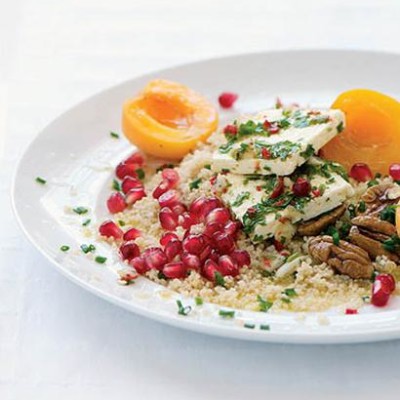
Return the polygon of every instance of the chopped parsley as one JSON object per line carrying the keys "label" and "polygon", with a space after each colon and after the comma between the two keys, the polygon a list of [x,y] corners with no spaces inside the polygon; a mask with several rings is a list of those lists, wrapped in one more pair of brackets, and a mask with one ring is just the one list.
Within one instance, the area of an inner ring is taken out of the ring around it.
{"label": "chopped parsley", "polygon": [[219,316],[223,317],[224,318],[230,319],[235,317],[235,311],[231,310],[221,310],[223,309],[219,310]]}
{"label": "chopped parsley", "polygon": [[121,191],[121,187],[119,182],[115,179],[113,179],[112,185],[112,189],[117,191]]}
{"label": "chopped parsley", "polygon": [[216,286],[220,286],[225,287],[225,282],[224,278],[221,274],[220,272],[216,271],[214,273],[214,277]]}
{"label": "chopped parsley", "polygon": [[85,245],[87,244],[82,244],[80,247],[83,253],[86,254],[91,253],[89,252],[93,252],[97,249],[96,248],[93,244]]}
{"label": "chopped parsley", "polygon": [[181,300],[177,300],[176,303],[178,307],[178,314],[183,316],[187,316],[191,311],[192,310],[191,306],[183,306]]}
{"label": "chopped parsley", "polygon": [[189,183],[189,186],[190,190],[197,189],[198,189],[202,181],[202,179],[200,178],[198,178]]}
{"label": "chopped parsley", "polygon": [[122,220],[118,220],[118,224],[122,227],[126,225],[126,223]]}
{"label": "chopped parsley", "polygon": [[256,140],[254,144],[257,154],[259,158],[263,158],[262,155],[262,149],[265,148],[267,149],[270,155],[270,159],[280,159],[284,161],[291,155],[297,152],[301,148],[299,143],[292,142],[288,140],[283,141],[272,144],[267,144],[264,142],[258,141]]}
{"label": "chopped parsley", "polygon": [[389,205],[383,209],[380,213],[379,215],[381,220],[387,221],[393,224],[395,224],[396,210],[397,205]]}
{"label": "chopped parsley", "polygon": [[62,245],[60,248],[61,251],[66,252],[70,250],[70,247],[67,245]]}
{"label": "chopped parsley", "polygon": [[43,185],[45,185],[47,182],[44,178],[40,177],[36,177],[35,181],[40,184]]}
{"label": "chopped parsley", "polygon": [[266,324],[260,324],[260,330],[262,330],[269,331],[270,329],[270,325]]}
{"label": "chopped parsley", "polygon": [[203,168],[208,169],[206,170],[211,170],[211,165],[210,164],[206,164],[206,166],[205,164]]}
{"label": "chopped parsley", "polygon": [[205,304],[204,303],[203,299],[201,297],[197,296],[195,298],[195,304],[198,306]]}
{"label": "chopped parsley", "polygon": [[244,325],[244,327],[249,329],[253,329],[255,328],[255,324],[251,323],[244,323],[243,327]]}
{"label": "chopped parsley", "polygon": [[117,133],[112,131],[110,131],[110,135],[112,138],[119,139],[120,137],[121,136]]}
{"label": "chopped parsley", "polygon": [[394,252],[399,250],[400,242],[400,237],[396,236],[398,235],[393,235],[392,237],[384,241],[382,245],[384,249],[390,252]]}
{"label": "chopped parsley", "polygon": [[246,191],[239,194],[235,200],[231,203],[231,206],[236,207],[237,207],[241,206],[244,202],[246,200],[250,198],[250,192]]}
{"label": "chopped parsley", "polygon": [[297,296],[297,293],[295,289],[293,288],[287,288],[283,291],[283,295],[284,294],[289,297],[293,297]]}
{"label": "chopped parsley", "polygon": [[144,170],[139,168],[140,169],[136,169],[136,173],[139,179],[142,180],[145,178],[145,174]]}
{"label": "chopped parsley", "polygon": [[74,212],[79,215],[82,215],[87,213],[88,211],[88,209],[84,207],[78,206],[80,207],[73,208],[73,212]]}
{"label": "chopped parsley", "polygon": [[102,256],[96,256],[95,259],[96,262],[100,264],[104,264],[106,262],[107,258]]}
{"label": "chopped parsley", "polygon": [[337,126],[337,130],[340,134],[344,129],[344,125],[342,120]]}
{"label": "chopped parsley", "polygon": [[339,232],[336,227],[335,228],[332,224],[331,227],[330,225],[326,231],[326,233],[332,237],[333,241],[333,242],[337,247],[339,244],[340,240],[340,236]]}
{"label": "chopped parsley", "polygon": [[273,303],[264,299],[259,295],[257,296],[257,300],[259,303],[259,311],[264,312],[268,312],[268,311],[273,305]]}
{"label": "chopped parsley", "polygon": [[82,226],[88,226],[90,224],[91,220],[92,219],[89,219],[85,220],[82,224]]}
{"label": "chopped parsley", "polygon": [[358,211],[362,213],[366,211],[366,205],[365,201],[363,201],[361,200],[358,204]]}
{"label": "chopped parsley", "polygon": [[300,156],[307,160],[308,159],[315,153],[315,151],[314,147],[310,144],[308,144],[306,149],[304,151],[300,152]]}

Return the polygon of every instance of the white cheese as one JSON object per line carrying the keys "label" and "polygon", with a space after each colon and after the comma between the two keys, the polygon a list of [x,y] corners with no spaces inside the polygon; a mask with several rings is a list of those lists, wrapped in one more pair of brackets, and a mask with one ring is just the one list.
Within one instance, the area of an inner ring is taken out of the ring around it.
{"label": "white cheese", "polygon": [[[237,140],[232,141],[230,146],[219,148],[213,155],[212,167],[214,171],[228,170],[233,173],[242,174],[257,174],[266,175],[275,174],[279,176],[291,175],[295,170],[312,156],[344,128],[344,114],[339,110],[308,110],[300,109],[290,112],[279,109],[270,109],[250,117],[248,116],[235,122],[240,132],[236,136]],[[282,126],[278,133],[270,134],[261,127],[265,120],[272,124],[281,124]],[[248,134],[241,134],[242,128],[247,121],[253,121],[257,128],[248,130]],[[267,156],[261,152],[264,146],[268,151]]]}

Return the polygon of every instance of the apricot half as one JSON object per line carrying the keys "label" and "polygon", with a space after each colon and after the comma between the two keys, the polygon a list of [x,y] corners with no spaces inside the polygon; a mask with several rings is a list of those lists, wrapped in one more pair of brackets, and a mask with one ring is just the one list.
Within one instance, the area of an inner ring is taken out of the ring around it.
{"label": "apricot half", "polygon": [[325,158],[339,162],[349,170],[353,164],[360,162],[368,164],[373,173],[387,174],[390,164],[400,161],[400,103],[391,97],[375,91],[364,89],[355,89],[340,94],[331,107],[342,110],[346,117],[346,125],[345,130],[324,146],[321,151],[321,155]]}
{"label": "apricot half", "polygon": [[126,102],[123,107],[122,124],[123,131],[128,140],[145,152],[152,155],[166,159],[177,160],[182,158],[197,146],[199,141],[205,141],[211,133],[217,129],[218,123],[218,115],[215,107],[202,96],[184,85],[166,80],[154,80],[149,82],[142,92],[135,98]]}

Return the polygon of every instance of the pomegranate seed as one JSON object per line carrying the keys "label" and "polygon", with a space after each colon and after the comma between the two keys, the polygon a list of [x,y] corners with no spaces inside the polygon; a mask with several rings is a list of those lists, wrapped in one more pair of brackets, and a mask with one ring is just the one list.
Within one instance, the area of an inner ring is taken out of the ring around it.
{"label": "pomegranate seed", "polygon": [[206,278],[211,281],[215,281],[215,273],[218,272],[219,272],[217,262],[214,261],[210,259],[208,259],[205,263],[204,267],[203,268],[203,274],[205,277]]}
{"label": "pomegranate seed", "polygon": [[234,93],[230,92],[223,92],[218,98],[219,103],[222,108],[231,108],[238,98],[238,95]]}
{"label": "pomegranate seed", "polygon": [[170,188],[170,182],[166,180],[162,180],[159,185],[155,188],[152,194],[153,198],[157,199],[163,194],[167,192]]}
{"label": "pomegranate seed", "polygon": [[198,256],[191,254],[187,252],[185,252],[181,255],[181,259],[187,269],[190,269],[198,271],[199,270],[201,266],[201,262]]}
{"label": "pomegranate seed", "polygon": [[295,182],[292,187],[292,190],[294,194],[298,197],[305,197],[309,195],[311,188],[310,182],[306,179],[301,177],[299,177]]}
{"label": "pomegranate seed", "polygon": [[205,262],[206,259],[209,258],[210,255],[212,251],[212,247],[208,244],[207,243],[199,255],[199,258],[202,263]]}
{"label": "pomegranate seed", "polygon": [[235,244],[233,239],[231,236],[224,232],[215,232],[213,236],[215,247],[222,254],[227,254],[231,253],[234,249]]}
{"label": "pomegranate seed", "polygon": [[312,193],[314,197],[320,197],[321,195],[321,191],[319,189],[316,189],[312,190]]}
{"label": "pomegranate seed", "polygon": [[137,177],[136,169],[136,165],[124,162],[121,162],[116,168],[116,176],[121,180],[128,176],[135,178]]}
{"label": "pomegranate seed", "polygon": [[162,170],[162,178],[170,183],[170,188],[175,188],[179,181],[179,176],[178,172],[174,169],[170,168],[166,168]]}
{"label": "pomegranate seed", "polygon": [[283,177],[278,177],[276,184],[270,196],[271,199],[274,199],[278,197],[283,193],[284,189],[284,182]]}
{"label": "pomegranate seed", "polygon": [[229,221],[231,216],[229,210],[225,208],[216,208],[212,210],[211,210],[206,217],[206,220],[205,220],[207,224],[210,223],[214,222],[222,224],[224,224]]}
{"label": "pomegranate seed", "polygon": [[222,255],[217,251],[219,250],[213,249],[212,248],[211,254],[210,252],[209,259],[210,259],[216,262],[218,262],[219,258]]}
{"label": "pomegranate seed", "polygon": [[107,201],[107,205],[109,212],[114,214],[115,213],[121,212],[126,208],[126,204],[125,200],[123,196],[120,192],[115,192],[110,195],[110,196]]}
{"label": "pomegranate seed", "polygon": [[241,225],[240,222],[236,221],[228,221],[225,226],[224,228],[224,232],[236,239],[237,235]]}
{"label": "pomegranate seed", "polygon": [[143,165],[144,163],[144,159],[143,155],[139,152],[135,152],[124,161],[126,164],[130,164]]}
{"label": "pomegranate seed", "polygon": [[273,243],[276,250],[277,251],[279,252],[282,251],[285,247],[283,243],[276,239],[274,239]]}
{"label": "pomegranate seed", "polygon": [[172,239],[168,241],[168,242],[165,246],[164,251],[168,261],[172,261],[176,256],[182,252],[182,244],[180,240],[176,239]]}
{"label": "pomegranate seed", "polygon": [[375,281],[372,285],[372,291],[371,302],[374,306],[381,307],[385,306],[388,302],[390,298],[391,293],[389,290],[382,281],[383,280],[375,280]]}
{"label": "pomegranate seed", "polygon": [[371,180],[373,177],[372,173],[368,165],[364,163],[355,163],[351,168],[349,175],[354,179],[360,182],[365,182]]}
{"label": "pomegranate seed", "polygon": [[186,277],[188,273],[187,269],[183,262],[179,261],[177,262],[172,262],[165,265],[162,271],[165,276],[170,279],[181,279]]}
{"label": "pomegranate seed", "polygon": [[236,261],[238,265],[239,269],[240,268],[244,266],[249,266],[251,262],[251,259],[249,253],[245,250],[235,250],[230,254],[232,258],[232,259]]}
{"label": "pomegranate seed", "polygon": [[226,276],[226,275],[231,276],[237,276],[239,273],[239,269],[237,263],[228,255],[221,255],[218,261],[218,269],[221,274],[221,275]]}
{"label": "pomegranate seed", "polygon": [[183,214],[183,213],[187,211],[187,208],[183,203],[179,203],[172,207],[171,207],[173,212],[177,215],[179,216]]}
{"label": "pomegranate seed", "polygon": [[216,232],[222,232],[224,228],[225,227],[221,224],[217,222],[210,222],[212,223],[207,223],[204,230],[204,234],[208,236],[208,237],[212,237],[212,235]]}
{"label": "pomegranate seed", "polygon": [[169,190],[163,194],[158,198],[158,202],[159,202],[161,208],[165,207],[169,207],[171,208],[179,203],[179,193],[175,190]]}
{"label": "pomegranate seed", "polygon": [[211,197],[207,198],[202,196],[192,202],[189,208],[189,210],[199,221],[203,221],[210,211],[214,210],[212,209],[223,207],[222,203],[219,199],[215,197]]}
{"label": "pomegranate seed", "polygon": [[352,309],[348,308],[345,310],[345,314],[350,315],[358,314],[358,310],[356,309]]}
{"label": "pomegranate seed", "polygon": [[263,123],[263,127],[265,130],[269,130],[272,125],[271,122],[270,122],[267,120],[266,119]]}
{"label": "pomegranate seed", "polygon": [[154,269],[161,270],[163,266],[167,263],[167,258],[164,252],[160,248],[156,247],[152,247],[144,251],[143,256],[145,264],[149,269]]}
{"label": "pomegranate seed", "polygon": [[144,197],[146,197],[146,195],[145,191],[143,187],[141,188],[137,187],[130,190],[126,195],[126,202],[128,205],[132,205],[136,203],[136,202],[140,200]]}
{"label": "pomegranate seed", "polygon": [[100,225],[99,230],[100,235],[107,237],[112,237],[115,239],[121,239],[123,236],[123,232],[113,221],[109,220],[104,222]]}
{"label": "pomegranate seed", "polygon": [[235,135],[237,134],[238,130],[237,126],[232,124],[231,124],[224,126],[223,132],[224,134]]}
{"label": "pomegranate seed", "polygon": [[390,293],[392,293],[395,291],[396,287],[396,282],[394,278],[391,274],[380,274],[374,279],[381,281],[383,289]]}
{"label": "pomegranate seed", "polygon": [[189,234],[183,241],[183,249],[191,254],[199,255],[207,244],[205,236],[202,234]]}
{"label": "pomegranate seed", "polygon": [[270,159],[271,157],[271,155],[270,151],[266,148],[264,146],[261,150],[261,155],[263,159]]}
{"label": "pomegranate seed", "polygon": [[189,212],[185,212],[182,216],[179,217],[180,225],[185,229],[189,229],[192,225],[196,224],[196,220]]}
{"label": "pomegranate seed", "polygon": [[141,232],[139,230],[135,228],[131,228],[124,233],[123,238],[124,241],[129,241],[134,240],[141,236]]}
{"label": "pomegranate seed", "polygon": [[143,188],[143,186],[142,182],[138,179],[128,176],[124,178],[121,185],[121,188],[124,194],[127,194],[131,189],[138,188]]}
{"label": "pomegranate seed", "polygon": [[275,134],[279,133],[280,129],[278,125],[275,123],[271,124],[271,125],[269,129],[269,133],[274,134]]}
{"label": "pomegranate seed", "polygon": [[151,269],[145,264],[144,259],[141,255],[140,257],[133,258],[129,263],[135,269],[137,273],[142,274],[143,274]]}
{"label": "pomegranate seed", "polygon": [[139,248],[135,242],[133,241],[129,241],[122,244],[119,249],[121,257],[124,260],[130,260],[132,259],[140,256],[140,252]]}
{"label": "pomegranate seed", "polygon": [[174,214],[172,210],[169,207],[165,207],[160,210],[159,215],[159,220],[161,225],[163,229],[168,230],[174,230],[178,225],[178,216]]}
{"label": "pomegranate seed", "polygon": [[400,163],[393,163],[395,164],[391,164],[389,168],[389,173],[392,178],[397,181],[400,180]]}
{"label": "pomegranate seed", "polygon": [[160,239],[160,243],[162,246],[166,246],[168,242],[172,240],[173,239],[178,239],[178,237],[175,233],[169,232],[165,232]]}

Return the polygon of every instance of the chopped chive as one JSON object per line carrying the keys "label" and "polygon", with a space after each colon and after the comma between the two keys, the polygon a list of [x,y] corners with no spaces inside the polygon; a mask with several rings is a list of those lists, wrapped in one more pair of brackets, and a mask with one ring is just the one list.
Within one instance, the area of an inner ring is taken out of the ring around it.
{"label": "chopped chive", "polygon": [[79,207],[74,208],[73,210],[76,214],[81,215],[86,214],[88,211],[88,209],[84,207],[79,206]]}
{"label": "chopped chive", "polygon": [[255,324],[250,323],[246,323],[245,322],[244,327],[249,329],[253,329],[255,328]]}
{"label": "chopped chive", "polygon": [[219,310],[219,316],[223,317],[224,318],[234,318],[235,316],[235,311],[231,310],[233,311],[227,310],[221,310],[223,309]]}
{"label": "chopped chive", "polygon": [[184,307],[180,299],[176,301],[178,308],[178,314],[181,315],[186,316],[191,312],[192,308],[189,306]]}
{"label": "chopped chive", "polygon": [[121,191],[121,187],[119,182],[115,179],[113,179],[112,186],[113,190],[120,191]]}
{"label": "chopped chive", "polygon": [[366,211],[366,205],[365,201],[360,201],[358,205],[358,211],[360,211],[362,213]]}
{"label": "chopped chive", "polygon": [[82,244],[80,247],[83,253],[86,254],[91,253],[89,252],[94,252],[96,249],[94,245],[93,244],[85,245],[87,244]]}
{"label": "chopped chive", "polygon": [[208,170],[211,170],[211,165],[210,164],[206,164],[205,166],[204,164],[204,168]]}
{"label": "chopped chive", "polygon": [[110,132],[110,136],[117,139],[121,136],[117,133],[112,131],[111,131]]}
{"label": "chopped chive", "polygon": [[288,288],[283,291],[283,292],[286,296],[290,297],[294,297],[297,296],[297,293],[294,288]]}
{"label": "chopped chive", "polygon": [[126,223],[122,220],[118,220],[118,224],[122,227],[126,225]]}
{"label": "chopped chive", "polygon": [[82,226],[88,226],[90,224],[91,220],[92,219],[89,219],[85,220],[82,224]]}
{"label": "chopped chive", "polygon": [[259,295],[258,294],[257,299],[259,303],[259,311],[264,312],[268,312],[268,311],[273,305],[273,303],[264,299]]}
{"label": "chopped chive", "polygon": [[285,303],[289,304],[290,302],[291,304],[291,299],[290,298],[282,297],[281,300],[282,301]]}
{"label": "chopped chive", "polygon": [[60,248],[61,251],[65,252],[69,251],[70,247],[66,245],[62,245]]}
{"label": "chopped chive", "polygon": [[136,172],[139,179],[142,180],[145,178],[145,174],[144,170],[139,168],[140,169],[136,169]]}
{"label": "chopped chive", "polygon": [[270,329],[270,325],[266,324],[261,324],[260,326],[260,330],[264,330],[269,331]]}
{"label": "chopped chive", "polygon": [[214,273],[215,282],[216,286],[225,286],[225,282],[224,278],[221,274],[220,272],[216,271]]}
{"label": "chopped chive", "polygon": [[36,179],[35,179],[37,183],[44,185],[48,182],[44,179],[40,177],[36,177]]}
{"label": "chopped chive", "polygon": [[202,181],[202,179],[200,178],[198,178],[189,183],[189,186],[190,190],[197,189],[198,189],[200,184]]}
{"label": "chopped chive", "polygon": [[195,299],[195,304],[199,306],[202,305],[203,305],[204,302],[202,298],[198,296],[196,296]]}
{"label": "chopped chive", "polygon": [[95,261],[100,264],[104,264],[106,262],[107,258],[102,256],[96,256]]}

